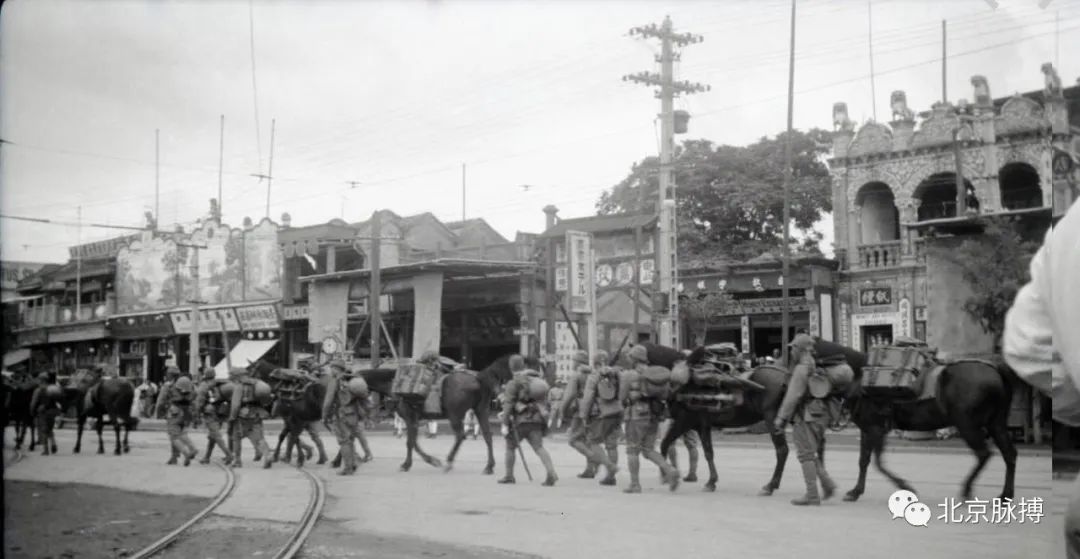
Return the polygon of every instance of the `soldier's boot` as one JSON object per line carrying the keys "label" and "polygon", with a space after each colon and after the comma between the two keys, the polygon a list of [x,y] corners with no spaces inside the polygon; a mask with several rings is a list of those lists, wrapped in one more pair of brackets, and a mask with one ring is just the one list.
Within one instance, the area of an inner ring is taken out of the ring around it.
{"label": "soldier's boot", "polygon": [[[259,456],[265,457],[263,465],[263,469],[271,469],[273,461],[273,457],[268,445],[265,440],[260,440],[257,447],[259,451]],[[260,460],[256,457],[256,461]]]}
{"label": "soldier's boot", "polygon": [[618,464],[618,447],[616,446],[606,447],[606,452],[608,457],[612,464]]}
{"label": "soldier's boot", "polygon": [[208,443],[204,456],[200,461],[200,464],[205,465],[209,464],[212,453],[215,447],[215,441],[211,439]]}
{"label": "soldier's boot", "polygon": [[630,485],[623,491],[626,493],[640,493],[642,491],[639,478],[640,466],[640,459],[637,454],[628,452],[626,457],[627,465],[630,477]]}
{"label": "soldier's boot", "polygon": [[515,453],[515,449],[508,445],[506,449],[504,458],[505,464],[505,470],[506,474],[503,478],[498,480],[498,484],[512,484],[516,483],[514,475],[514,470],[516,458]]}
{"label": "soldier's boot", "polygon": [[[678,455],[673,444],[669,449],[666,457],[669,463],[678,471]],[[663,469],[661,469],[660,474],[661,482],[664,483],[666,482],[665,475]]]}
{"label": "soldier's boot", "polygon": [[598,465],[591,461],[588,461],[585,470],[581,473],[577,475],[578,478],[585,479],[593,479],[597,473]]}
{"label": "soldier's boot", "polygon": [[822,464],[816,464],[817,473],[822,487],[822,500],[828,500],[834,495],[837,487],[835,483],[827,472]]}
{"label": "soldier's boot", "polygon": [[812,461],[806,461],[801,463],[804,479],[806,486],[806,494],[802,497],[794,499],[790,502],[795,506],[820,505],[821,503],[817,487],[818,481],[818,474],[816,462]]}
{"label": "soldier's boot", "polygon": [[688,475],[682,480],[688,483],[696,482],[698,480],[696,474],[699,458],[698,448],[694,447],[689,447],[688,450],[689,459]]}
{"label": "soldier's boot", "polygon": [[549,453],[545,448],[542,447],[535,449],[547,473],[547,476],[545,480],[542,484],[544,486],[554,486],[558,479],[554,466]]}

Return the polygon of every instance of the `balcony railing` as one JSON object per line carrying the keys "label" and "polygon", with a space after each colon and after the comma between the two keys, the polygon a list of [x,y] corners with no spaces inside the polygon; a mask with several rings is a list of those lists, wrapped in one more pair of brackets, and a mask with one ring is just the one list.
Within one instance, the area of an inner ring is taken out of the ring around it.
{"label": "balcony railing", "polygon": [[885,268],[899,266],[901,258],[901,242],[900,240],[871,244],[866,244],[858,246],[858,267],[865,269]]}
{"label": "balcony railing", "polygon": [[21,327],[27,328],[48,326],[90,321],[101,320],[115,313],[115,302],[84,303],[78,308],[74,306],[62,306],[50,304],[23,309],[21,315]]}

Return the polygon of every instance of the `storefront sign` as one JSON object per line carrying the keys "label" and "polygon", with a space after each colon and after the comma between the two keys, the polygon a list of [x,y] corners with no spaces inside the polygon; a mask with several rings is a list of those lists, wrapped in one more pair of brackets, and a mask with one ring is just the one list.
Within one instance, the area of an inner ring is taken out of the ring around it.
{"label": "storefront sign", "polygon": [[809,333],[813,336],[820,336],[819,314],[817,308],[811,305],[809,312]]}
{"label": "storefront sign", "polygon": [[651,285],[654,280],[655,261],[651,259],[641,261],[640,266],[640,283],[644,286]]}
{"label": "storefront sign", "polygon": [[283,307],[283,317],[285,321],[296,320],[307,320],[310,315],[310,308],[306,303],[301,305],[288,305]]}
{"label": "storefront sign", "polygon": [[895,335],[899,328],[898,325],[900,319],[897,312],[878,312],[872,313],[855,314],[851,317],[852,329],[851,327],[852,342],[850,346],[863,351],[862,329],[867,326],[891,326],[891,332],[888,337],[890,342]]}
{"label": "storefront sign", "polygon": [[275,330],[280,328],[280,322],[275,304],[264,304],[243,307],[239,307],[235,309],[240,321],[240,325],[244,331],[259,330]]}
{"label": "storefront sign", "polygon": [[139,238],[139,234],[125,236],[81,245],[69,248],[70,258],[74,260],[80,257],[83,259],[104,258],[109,257],[115,258],[121,249]]}
{"label": "storefront sign", "polygon": [[[701,277],[686,278],[685,285],[687,291],[700,291],[759,292],[782,289],[785,282],[780,272],[761,272],[752,274],[716,275]],[[788,289],[808,288],[810,284],[810,275],[808,271],[800,270],[796,270],[789,274]]]}
{"label": "storefront sign", "polygon": [[889,305],[892,303],[891,294],[891,288],[871,288],[860,290],[860,299],[859,297],[860,307],[872,306]]}
{"label": "storefront sign", "polygon": [[847,303],[841,301],[840,306],[839,323],[840,343],[850,347],[849,338],[849,308]]}
{"label": "storefront sign", "polygon": [[915,307],[915,321],[926,322],[926,307]]}
{"label": "storefront sign", "polygon": [[163,313],[125,317],[118,317],[110,319],[105,323],[111,337],[115,339],[143,339],[168,337],[174,335],[172,321]]}
{"label": "storefront sign", "polygon": [[43,344],[47,343],[47,331],[44,329],[35,329],[19,332],[17,335],[17,342],[18,346],[23,347]]}
{"label": "storefront sign", "polygon": [[[734,302],[735,309],[734,313],[749,314],[772,313],[778,313],[783,312],[783,298],[764,298],[762,299],[750,299],[738,300]],[[809,311],[812,306],[804,297],[789,297],[788,302],[788,306],[789,312],[802,312]]]}
{"label": "storefront sign", "polygon": [[750,345],[750,321],[748,316],[741,316],[741,344],[740,351],[749,351]]}
{"label": "storefront sign", "polygon": [[566,234],[569,262],[569,300],[568,311],[573,313],[586,314],[592,313],[593,274],[592,251],[591,236],[587,233],[569,230]]}
{"label": "storefront sign", "polygon": [[48,333],[48,339],[49,343],[59,343],[101,339],[106,337],[106,331],[103,322],[98,324],[71,326],[61,326],[50,329]]}
{"label": "storefront sign", "polygon": [[555,289],[559,292],[565,292],[568,288],[568,284],[567,267],[559,267],[555,269]]}
{"label": "storefront sign", "polygon": [[905,337],[911,337],[912,332],[911,327],[911,308],[910,299],[906,298],[901,299],[898,305],[899,323],[899,335]]}
{"label": "storefront sign", "polygon": [[597,267],[595,271],[595,279],[597,287],[608,287],[612,282],[614,278],[614,270],[610,265],[604,264]]}
{"label": "storefront sign", "polygon": [[[231,332],[240,331],[240,325],[232,308],[220,308],[218,309],[200,309],[198,327],[200,332],[219,332],[222,328],[222,319],[224,319],[226,330]],[[170,313],[170,317],[175,334],[180,335],[190,334],[193,329],[193,315],[191,310]]]}
{"label": "storefront sign", "polygon": [[634,280],[634,266],[632,262],[624,262],[617,265],[615,272],[615,283],[618,285],[626,285],[631,284]]}

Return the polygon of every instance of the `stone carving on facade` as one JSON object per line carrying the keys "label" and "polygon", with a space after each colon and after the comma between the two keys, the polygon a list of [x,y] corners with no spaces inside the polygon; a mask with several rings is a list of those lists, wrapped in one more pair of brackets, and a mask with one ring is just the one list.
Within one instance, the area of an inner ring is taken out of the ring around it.
{"label": "stone carving on facade", "polygon": [[980,108],[990,108],[994,105],[989,88],[987,79],[979,74],[971,77],[971,83],[974,89],[974,104]]}
{"label": "stone carving on facade", "polygon": [[[955,161],[953,153],[938,153],[879,162],[848,168],[848,185],[847,198],[849,207],[854,207],[857,194],[865,184],[872,182],[881,182],[887,185],[893,193],[895,202],[899,207],[912,197],[917,186],[933,174],[955,171]],[[975,177],[985,176],[986,157],[982,147],[963,149],[961,155],[961,162],[965,179],[976,185]]]}
{"label": "stone carving on facade", "polygon": [[1047,62],[1042,65],[1041,69],[1044,75],[1044,94],[1047,98],[1052,97],[1062,97],[1062,82],[1056,70],[1051,63]]}
{"label": "stone carving on facade", "polygon": [[834,131],[850,132],[854,130],[856,124],[849,117],[846,103],[842,102],[836,102],[833,107],[833,113]]}
{"label": "stone carving on facade", "polygon": [[861,127],[857,133],[848,150],[849,157],[854,157],[860,155],[882,153],[887,153],[892,151],[893,142],[891,129],[883,124],[873,122],[869,122]]}
{"label": "stone carving on facade", "polygon": [[891,92],[891,102],[892,116],[895,121],[914,122],[914,112],[908,106],[905,92],[901,90]]}
{"label": "stone carving on facade", "polygon": [[1019,95],[1015,95],[1003,104],[1000,114],[995,123],[995,131],[998,136],[1041,130],[1049,126],[1042,106],[1034,100]]}
{"label": "stone carving on facade", "polygon": [[959,128],[958,139],[962,141],[975,139],[975,135],[969,124],[962,123],[957,115],[950,106],[938,104],[927,119],[923,121],[913,136],[912,143],[912,148],[948,145],[954,141],[953,131]]}

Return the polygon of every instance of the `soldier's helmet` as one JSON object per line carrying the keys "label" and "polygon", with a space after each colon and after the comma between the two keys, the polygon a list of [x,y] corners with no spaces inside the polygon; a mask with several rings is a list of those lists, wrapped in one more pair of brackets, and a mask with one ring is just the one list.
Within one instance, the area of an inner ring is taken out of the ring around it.
{"label": "soldier's helmet", "polygon": [[214,369],[208,367],[203,369],[202,378],[205,380],[214,380],[216,377],[216,373]]}
{"label": "soldier's helmet", "polygon": [[524,370],[526,368],[524,359],[521,355],[515,354],[510,357],[508,363],[509,367],[512,372],[516,372]]}
{"label": "soldier's helmet", "polygon": [[186,377],[182,377],[177,380],[174,386],[176,390],[182,394],[188,394],[194,391],[194,387],[190,378]]}
{"label": "soldier's helmet", "polygon": [[180,369],[174,366],[167,367],[165,372],[167,377],[173,377],[171,378],[179,377],[181,373]]}
{"label": "soldier's helmet", "polygon": [[643,363],[647,363],[648,359],[647,355],[647,351],[645,347],[640,345],[636,345],[629,350],[627,356],[632,364]]}
{"label": "soldier's helmet", "polygon": [[608,352],[603,350],[598,350],[594,357],[594,363],[598,365],[606,366],[610,358]]}
{"label": "soldier's helmet", "polygon": [[572,359],[574,363],[578,363],[587,365],[589,360],[587,351],[582,350],[577,350],[574,354]]}
{"label": "soldier's helmet", "polygon": [[434,350],[427,350],[423,352],[418,360],[418,362],[425,364],[434,364],[438,362],[440,356],[438,352]]}

